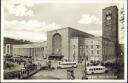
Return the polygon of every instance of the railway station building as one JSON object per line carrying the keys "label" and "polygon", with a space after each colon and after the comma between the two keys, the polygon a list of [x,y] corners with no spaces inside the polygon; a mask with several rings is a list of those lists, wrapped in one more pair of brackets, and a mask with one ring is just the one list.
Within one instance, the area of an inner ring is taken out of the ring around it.
{"label": "railway station building", "polygon": [[35,44],[17,45],[13,45],[13,49],[12,52],[8,51],[14,55],[20,55],[33,56],[38,57],[38,55],[44,57],[44,54],[47,59],[58,60],[74,61],[80,62],[84,60],[84,59],[91,60],[108,61],[106,60],[116,59],[117,54],[118,50],[117,47],[118,49],[118,10],[116,6],[111,6],[104,9],[103,8],[102,19],[102,33],[103,33],[101,37],[96,37],[93,35],[76,29],[69,27],[67,27],[55,30],[49,31],[47,33],[47,41],[42,43],[43,44]]}

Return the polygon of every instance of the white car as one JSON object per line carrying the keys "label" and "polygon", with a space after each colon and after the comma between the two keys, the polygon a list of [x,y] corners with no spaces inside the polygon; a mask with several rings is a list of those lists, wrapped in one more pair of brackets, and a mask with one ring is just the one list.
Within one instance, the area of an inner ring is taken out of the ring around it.
{"label": "white car", "polygon": [[107,73],[108,71],[108,69],[106,67],[102,66],[90,66],[86,67],[87,74],[91,74],[100,73]]}
{"label": "white car", "polygon": [[77,63],[75,62],[59,62],[58,66],[56,67],[59,68],[72,68],[77,67]]}

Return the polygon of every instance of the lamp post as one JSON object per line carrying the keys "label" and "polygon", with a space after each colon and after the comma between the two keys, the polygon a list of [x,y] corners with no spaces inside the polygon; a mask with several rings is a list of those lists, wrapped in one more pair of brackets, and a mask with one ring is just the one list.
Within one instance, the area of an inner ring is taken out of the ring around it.
{"label": "lamp post", "polygon": [[87,57],[85,55],[85,68],[83,74],[82,80],[85,79],[87,79],[87,75],[86,77],[87,74],[86,69],[86,63]]}

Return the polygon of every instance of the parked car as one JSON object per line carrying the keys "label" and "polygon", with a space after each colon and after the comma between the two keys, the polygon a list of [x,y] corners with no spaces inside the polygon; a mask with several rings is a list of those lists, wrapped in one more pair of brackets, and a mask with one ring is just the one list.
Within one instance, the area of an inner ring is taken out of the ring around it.
{"label": "parked car", "polygon": [[100,73],[107,73],[108,71],[108,69],[106,67],[102,66],[90,66],[86,67],[87,74],[91,74]]}
{"label": "parked car", "polygon": [[58,66],[56,67],[59,68],[73,68],[77,67],[77,63],[75,62],[59,62]]}

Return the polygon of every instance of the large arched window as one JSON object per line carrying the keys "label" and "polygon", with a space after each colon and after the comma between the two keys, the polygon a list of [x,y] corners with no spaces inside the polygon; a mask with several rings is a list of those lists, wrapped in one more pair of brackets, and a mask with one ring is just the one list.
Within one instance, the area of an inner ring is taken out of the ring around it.
{"label": "large arched window", "polygon": [[52,41],[53,45],[53,49],[52,47],[53,50],[53,53],[56,54],[61,54],[62,48],[62,39],[60,34],[59,33],[55,33],[57,34],[53,35]]}

